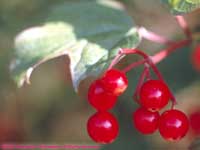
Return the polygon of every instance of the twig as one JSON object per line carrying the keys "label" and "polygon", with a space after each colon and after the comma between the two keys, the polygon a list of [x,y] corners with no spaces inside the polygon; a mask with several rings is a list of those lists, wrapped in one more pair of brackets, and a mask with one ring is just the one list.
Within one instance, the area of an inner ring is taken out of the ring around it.
{"label": "twig", "polygon": [[146,39],[160,44],[171,45],[175,43],[175,42],[164,37],[150,31],[149,31],[143,27],[140,27],[138,30],[139,33],[141,37],[145,38]]}

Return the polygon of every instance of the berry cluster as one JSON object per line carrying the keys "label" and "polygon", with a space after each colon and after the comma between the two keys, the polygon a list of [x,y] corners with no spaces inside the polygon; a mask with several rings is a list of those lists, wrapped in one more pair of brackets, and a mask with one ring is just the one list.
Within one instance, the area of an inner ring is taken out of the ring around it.
{"label": "berry cluster", "polygon": [[94,115],[90,117],[87,124],[87,128],[89,136],[95,141],[99,143],[111,143],[117,136],[119,132],[119,128],[117,120],[112,114],[107,111],[113,108],[116,103],[118,96],[122,94],[126,89],[128,85],[128,81],[124,73],[123,73],[118,70],[114,69],[110,69],[104,74],[102,78],[95,80],[91,85],[88,92],[88,99],[89,103],[98,111]]}
{"label": "berry cluster", "polygon": [[139,104],[142,106],[133,113],[133,122],[137,130],[143,134],[151,134],[155,132],[158,129],[162,137],[167,140],[178,140],[185,136],[187,132],[189,127],[189,123],[187,118],[185,114],[182,112],[178,110],[174,109],[168,110],[166,111],[160,116],[158,111],[165,107],[168,103],[168,102],[171,98],[171,95],[169,90],[167,86],[163,81],[157,80],[147,80],[141,87],[139,94]]}
{"label": "berry cluster", "polygon": [[[158,129],[162,137],[167,140],[178,140],[185,136],[187,132],[189,127],[189,123],[188,119],[184,113],[176,109],[174,109],[174,105],[176,102],[175,98],[164,81],[160,73],[150,57],[143,52],[138,50],[127,50],[125,49],[119,53],[113,61],[108,69],[105,73],[101,78],[96,80],[90,85],[88,93],[88,102],[98,111],[94,115],[90,117],[87,124],[87,128],[89,136],[95,141],[99,143],[110,143],[114,141],[118,135],[119,129],[118,123],[116,119],[112,114],[108,112],[116,103],[118,97],[125,91],[128,86],[128,80],[126,77],[125,73],[140,64],[144,64],[144,70],[141,75],[137,86],[133,96],[134,100],[138,102],[140,106],[133,114],[133,123],[136,129],[143,134],[152,134]],[[138,54],[144,58],[141,62],[132,64],[123,70],[122,71],[111,68],[115,65],[117,60],[120,56],[125,54]],[[163,109],[168,103],[170,99],[172,102],[172,108],[164,112],[160,115],[159,112],[162,108]],[[158,78],[156,80],[151,78],[150,67],[151,67]]]}

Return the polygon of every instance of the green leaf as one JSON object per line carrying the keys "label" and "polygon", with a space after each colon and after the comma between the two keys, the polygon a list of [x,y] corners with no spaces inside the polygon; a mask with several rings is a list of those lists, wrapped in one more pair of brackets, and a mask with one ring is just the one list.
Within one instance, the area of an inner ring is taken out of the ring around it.
{"label": "green leaf", "polygon": [[168,7],[173,14],[178,15],[176,14],[181,14],[188,13],[200,7],[200,0],[160,0],[164,3],[167,4]]}
{"label": "green leaf", "polygon": [[200,4],[200,0],[185,0],[189,3],[196,4]]}
{"label": "green leaf", "polygon": [[12,72],[13,77],[18,84],[20,86],[27,82],[29,83],[29,79],[32,72],[38,65],[50,59],[64,55],[68,55],[70,59],[70,69],[74,88],[77,91],[80,81],[89,76],[97,76],[108,66],[112,59],[117,53],[119,49],[124,47],[131,48],[136,47],[141,40],[136,28],[134,26],[132,18],[126,14],[122,7],[116,2],[105,0],[99,0],[97,1],[94,0],[90,1],[65,3],[56,7],[50,11],[45,23],[41,26],[29,28],[18,35],[15,40],[15,57],[10,67]]}

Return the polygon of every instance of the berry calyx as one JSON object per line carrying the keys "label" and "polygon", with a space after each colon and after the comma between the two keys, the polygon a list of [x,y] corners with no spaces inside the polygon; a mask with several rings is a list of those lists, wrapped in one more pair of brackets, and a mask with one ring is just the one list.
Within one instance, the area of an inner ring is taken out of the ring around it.
{"label": "berry calyx", "polygon": [[90,86],[88,92],[88,100],[90,104],[98,110],[102,111],[111,109],[116,103],[117,99],[117,96],[113,95],[112,94],[107,92],[104,87],[101,81],[102,80],[95,80]]}
{"label": "berry calyx", "polygon": [[167,86],[163,81],[159,80],[149,80],[145,82],[141,87],[139,95],[140,97],[140,104],[147,109],[151,111],[157,111],[161,109],[167,105],[170,98],[170,94],[169,90]]}
{"label": "berry calyx", "polygon": [[136,129],[143,134],[151,134],[157,130],[158,126],[159,118],[160,116],[158,112],[153,112],[149,111],[142,107],[142,108],[137,109],[133,114],[133,123]]}
{"label": "berry calyx", "polygon": [[191,59],[192,65],[196,71],[200,72],[200,45],[197,45],[193,51],[191,57]]}
{"label": "berry calyx", "polygon": [[118,123],[116,119],[111,113],[107,112],[98,112],[89,118],[89,119],[87,123],[87,130],[90,137],[95,141],[99,143],[105,144],[113,142],[116,138],[119,132],[119,128]]}
{"label": "berry calyx", "polygon": [[128,85],[128,80],[125,74],[122,72],[118,70],[114,69],[109,69],[111,70],[106,71],[102,78],[102,81],[104,85],[105,89],[114,95],[118,96],[122,94],[126,89]]}
{"label": "berry calyx", "polygon": [[200,111],[194,111],[196,112],[192,112],[189,117],[190,123],[191,128],[194,135],[200,135]]}
{"label": "berry calyx", "polygon": [[159,123],[159,131],[162,137],[167,140],[179,140],[185,136],[189,128],[189,123],[188,119],[184,113],[178,110],[173,109],[171,110],[166,111],[161,115]]}

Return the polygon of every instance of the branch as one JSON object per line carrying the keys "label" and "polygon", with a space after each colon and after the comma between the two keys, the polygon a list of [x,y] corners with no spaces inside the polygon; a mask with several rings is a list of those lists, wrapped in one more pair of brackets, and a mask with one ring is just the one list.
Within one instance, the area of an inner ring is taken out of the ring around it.
{"label": "branch", "polygon": [[182,28],[186,36],[189,40],[192,40],[192,34],[186,21],[183,16],[179,15],[178,15],[174,18],[176,18],[176,20],[181,28]]}
{"label": "branch", "polygon": [[125,73],[131,70],[131,69],[143,64],[148,60],[145,59],[138,61],[131,64],[121,71]]}
{"label": "branch", "polygon": [[149,67],[145,66],[143,71],[140,76],[138,83],[136,87],[136,90],[134,91],[133,98],[138,104],[139,102],[138,96],[141,88],[141,87],[145,80],[145,78],[150,78],[148,77],[149,75]]}
{"label": "branch", "polygon": [[156,64],[163,60],[164,59],[172,53],[176,51],[178,49],[188,45],[191,43],[191,40],[184,40],[177,42],[173,45],[170,47],[166,49],[162,50],[153,56],[151,58],[154,64]]}
{"label": "branch", "polygon": [[171,45],[175,43],[175,42],[164,37],[150,31],[149,31],[143,27],[140,27],[138,30],[139,33],[141,37],[142,37],[153,42],[159,43],[160,44]]}
{"label": "branch", "polygon": [[[157,67],[151,59],[149,59],[149,64],[152,68],[154,72],[157,76],[159,79],[160,80],[167,85],[165,81],[162,76],[162,75]],[[177,102],[175,97],[169,88],[169,92],[171,97],[172,103],[172,107],[171,108],[173,109],[175,104],[177,104]]]}
{"label": "branch", "polygon": [[111,68],[113,68],[113,66],[117,64],[124,56],[122,53],[122,49],[120,49],[118,53],[112,61],[108,68],[109,71]]}

